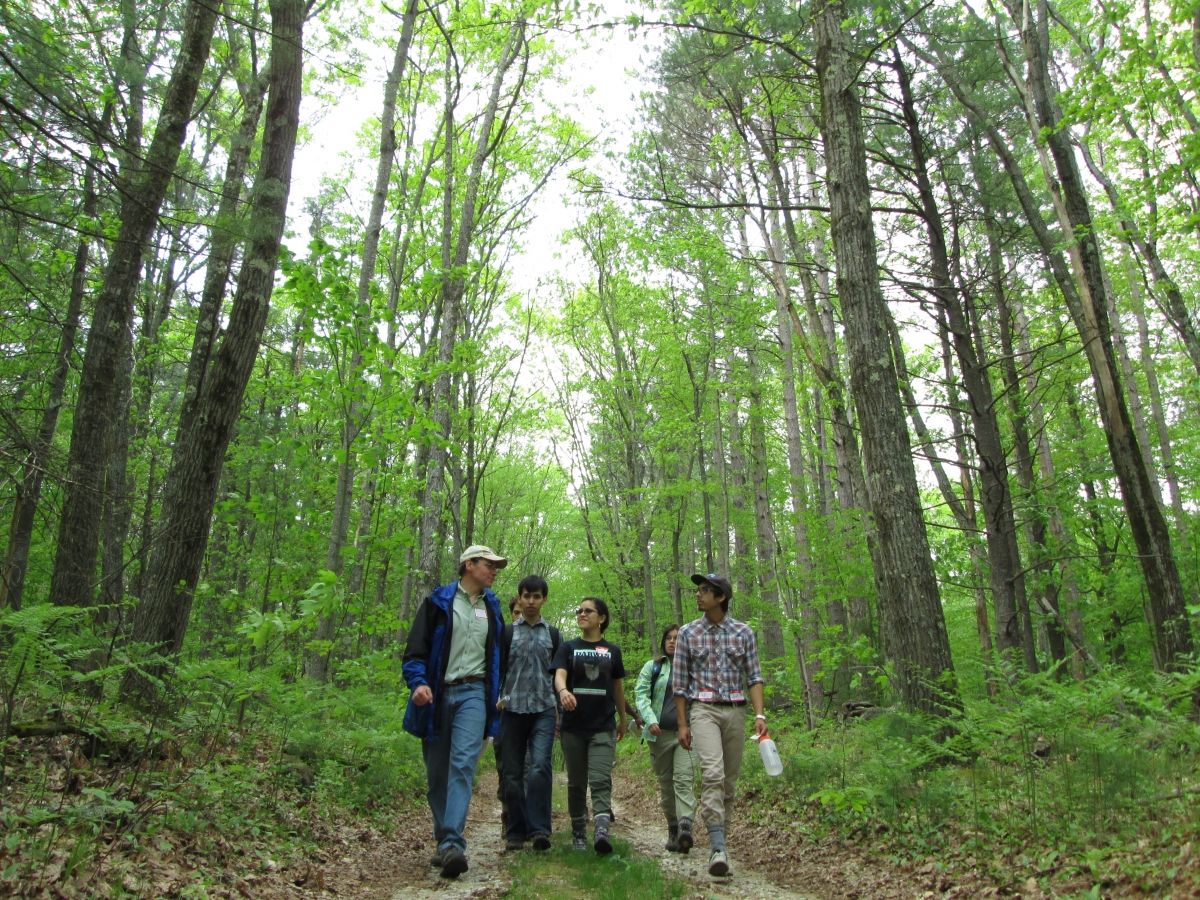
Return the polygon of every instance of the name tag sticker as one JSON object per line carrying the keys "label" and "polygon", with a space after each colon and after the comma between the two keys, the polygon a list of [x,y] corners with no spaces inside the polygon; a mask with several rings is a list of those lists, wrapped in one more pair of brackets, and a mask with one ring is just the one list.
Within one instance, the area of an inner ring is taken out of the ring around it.
{"label": "name tag sticker", "polygon": [[607,655],[609,652],[609,648],[601,646],[596,648],[597,653],[601,655]]}
{"label": "name tag sticker", "polygon": [[476,608],[474,612],[476,618],[486,619],[488,614],[486,609]]}
{"label": "name tag sticker", "polygon": [[745,697],[743,692],[739,690],[735,690],[730,693],[730,700],[733,702],[745,702]]}
{"label": "name tag sticker", "polygon": [[702,702],[712,702],[714,698],[714,692],[711,690],[700,690],[698,693],[698,699]]}

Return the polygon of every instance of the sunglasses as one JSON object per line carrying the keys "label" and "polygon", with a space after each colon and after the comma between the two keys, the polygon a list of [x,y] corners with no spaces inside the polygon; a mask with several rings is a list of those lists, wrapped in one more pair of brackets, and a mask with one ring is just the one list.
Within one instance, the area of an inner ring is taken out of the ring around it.
{"label": "sunglasses", "polygon": [[585,616],[597,613],[597,610],[593,608],[588,608],[580,607],[575,610],[576,616]]}

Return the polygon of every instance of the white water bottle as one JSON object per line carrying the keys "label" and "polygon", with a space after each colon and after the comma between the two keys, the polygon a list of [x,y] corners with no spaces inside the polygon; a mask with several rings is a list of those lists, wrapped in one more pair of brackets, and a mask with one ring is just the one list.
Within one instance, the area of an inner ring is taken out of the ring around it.
{"label": "white water bottle", "polygon": [[769,733],[765,733],[758,739],[760,755],[766,771],[769,776],[779,776],[783,771],[783,764],[775,742],[770,738]]}

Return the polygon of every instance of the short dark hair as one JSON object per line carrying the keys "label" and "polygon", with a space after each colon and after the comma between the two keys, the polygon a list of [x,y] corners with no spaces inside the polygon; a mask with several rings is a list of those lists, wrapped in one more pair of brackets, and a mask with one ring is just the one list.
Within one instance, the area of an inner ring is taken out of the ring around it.
{"label": "short dark hair", "polygon": [[660,642],[660,649],[665,659],[666,651],[665,646],[668,638],[672,631],[678,631],[681,626],[677,624],[673,623],[668,625],[667,625],[663,632]]}
{"label": "short dark hair", "polygon": [[520,601],[520,594],[514,596],[509,605],[510,614],[515,611]]}
{"label": "short dark hair", "polygon": [[518,594],[540,592],[544,598],[548,597],[549,590],[547,582],[542,576],[536,575],[527,575],[519,582],[518,589]]}
{"label": "short dark hair", "polygon": [[595,597],[584,597],[581,602],[586,601],[594,602],[598,615],[603,617],[603,621],[600,625],[601,634],[605,631],[608,626],[610,620],[608,604],[603,599]]}

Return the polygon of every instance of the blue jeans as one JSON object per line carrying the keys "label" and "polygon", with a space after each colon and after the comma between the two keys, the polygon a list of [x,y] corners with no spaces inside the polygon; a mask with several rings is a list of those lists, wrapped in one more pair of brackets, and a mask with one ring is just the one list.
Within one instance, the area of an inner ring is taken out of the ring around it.
{"label": "blue jeans", "polygon": [[[503,765],[505,802],[508,808],[506,839],[525,840],[539,833],[549,836],[551,831],[552,753],[556,719],[556,711],[553,706],[539,713],[502,713],[500,730],[504,759]],[[527,746],[531,757],[527,780],[525,768]]]}
{"label": "blue jeans", "polygon": [[451,846],[466,850],[466,842],[463,835],[472,794],[475,771],[483,743],[486,724],[486,685],[481,682],[443,687],[436,741],[422,741],[422,747],[428,782],[427,798],[434,821],[434,835],[439,852]]}

